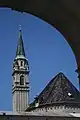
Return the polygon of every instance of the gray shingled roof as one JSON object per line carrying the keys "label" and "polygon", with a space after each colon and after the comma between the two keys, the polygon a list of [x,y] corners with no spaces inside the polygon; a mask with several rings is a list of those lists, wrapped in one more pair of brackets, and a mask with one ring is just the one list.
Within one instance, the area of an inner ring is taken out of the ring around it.
{"label": "gray shingled roof", "polygon": [[31,103],[29,108],[34,107],[36,100],[40,101],[39,102],[39,105],[43,105],[48,104],[48,105],[54,103],[63,103],[61,102],[68,103],[72,102],[71,103],[73,102],[74,103],[80,102],[80,93],[76,88],[68,79],[64,74],[60,72],[60,73],[55,76],[48,84],[35,100]]}

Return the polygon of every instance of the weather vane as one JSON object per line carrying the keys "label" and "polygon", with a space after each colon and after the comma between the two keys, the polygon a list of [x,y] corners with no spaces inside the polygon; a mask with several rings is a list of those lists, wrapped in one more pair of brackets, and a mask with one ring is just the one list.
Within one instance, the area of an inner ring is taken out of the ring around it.
{"label": "weather vane", "polygon": [[21,30],[21,25],[19,25],[19,30]]}

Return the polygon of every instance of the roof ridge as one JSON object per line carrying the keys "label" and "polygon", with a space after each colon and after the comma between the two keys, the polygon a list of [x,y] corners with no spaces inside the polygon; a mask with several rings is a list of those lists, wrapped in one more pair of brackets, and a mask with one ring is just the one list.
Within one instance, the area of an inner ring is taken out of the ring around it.
{"label": "roof ridge", "polygon": [[[59,76],[62,75],[66,78],[67,78],[68,81],[68,79],[63,72],[60,72],[56,74],[56,76],[52,78],[51,81],[48,82],[48,84],[43,88],[42,92],[39,95],[38,98],[53,81],[55,82],[57,77]],[[55,81],[54,80],[55,80]]]}
{"label": "roof ridge", "polygon": [[59,72],[56,76],[51,79],[52,80],[48,82],[48,84],[44,87],[42,91],[38,97],[42,94],[47,87],[54,81],[57,76],[58,78]]}

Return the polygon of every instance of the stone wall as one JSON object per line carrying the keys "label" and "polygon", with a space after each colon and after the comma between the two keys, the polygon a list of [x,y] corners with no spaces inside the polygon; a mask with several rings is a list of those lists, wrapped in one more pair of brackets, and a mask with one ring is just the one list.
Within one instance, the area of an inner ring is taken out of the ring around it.
{"label": "stone wall", "polygon": [[80,120],[80,118],[74,117],[66,117],[52,116],[26,116],[20,115],[22,116],[18,115],[1,115],[0,118],[0,120]]}
{"label": "stone wall", "polygon": [[46,112],[57,113],[58,112],[59,114],[59,112],[72,113],[80,113],[80,108],[75,107],[77,108],[73,107],[75,108],[71,107],[59,106],[52,106],[50,107],[44,107],[40,108],[36,107],[37,108],[31,111],[33,112],[46,113]]}

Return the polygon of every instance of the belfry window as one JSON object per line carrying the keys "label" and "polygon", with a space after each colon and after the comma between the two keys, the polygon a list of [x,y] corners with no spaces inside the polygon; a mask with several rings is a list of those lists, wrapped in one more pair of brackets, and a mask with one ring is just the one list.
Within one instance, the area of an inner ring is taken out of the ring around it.
{"label": "belfry window", "polygon": [[22,76],[24,75],[20,76],[20,85],[24,85],[24,76]]}
{"label": "belfry window", "polygon": [[21,61],[21,66],[23,66],[23,61]]}

